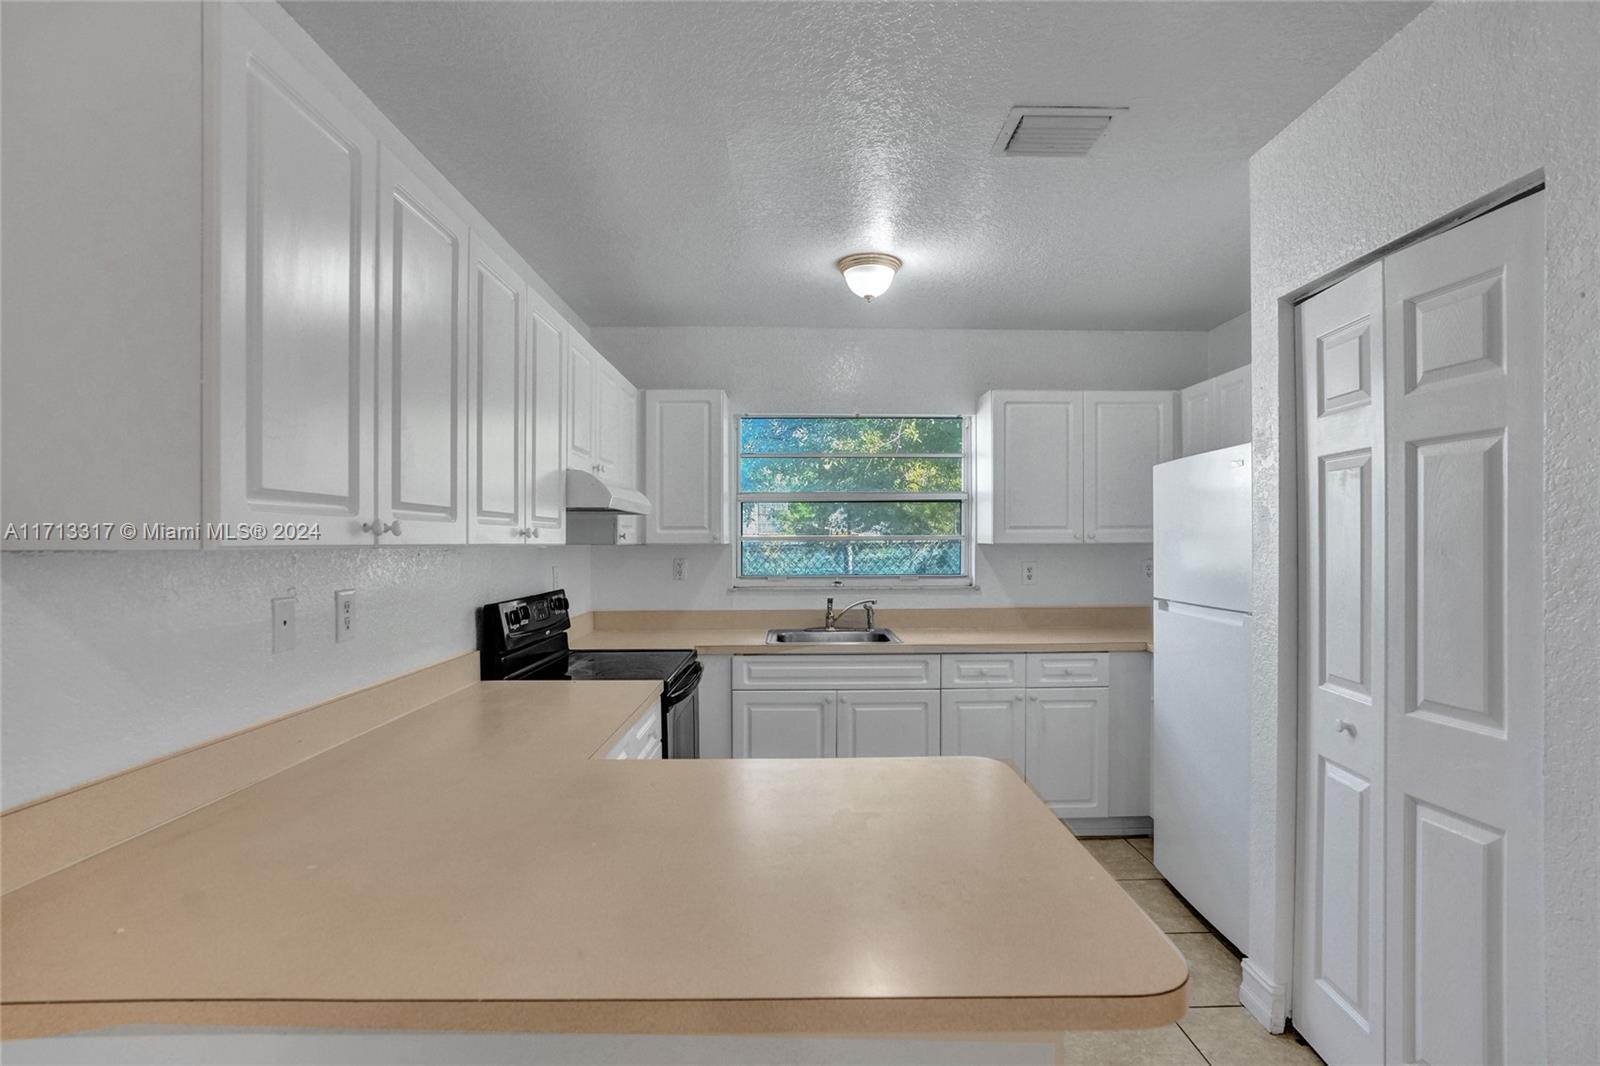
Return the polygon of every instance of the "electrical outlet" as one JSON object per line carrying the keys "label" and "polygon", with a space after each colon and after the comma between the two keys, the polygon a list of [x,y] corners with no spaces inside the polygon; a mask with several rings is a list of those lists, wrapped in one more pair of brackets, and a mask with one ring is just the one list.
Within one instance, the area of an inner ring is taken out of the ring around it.
{"label": "electrical outlet", "polygon": [[1146,579],[1153,579],[1153,560],[1148,558],[1144,561],[1143,568],[1143,572]]}
{"label": "electrical outlet", "polygon": [[551,570],[551,576],[550,589],[554,590],[563,588],[561,581],[561,572],[559,566],[552,565]]}
{"label": "electrical outlet", "polygon": [[1025,562],[1021,564],[1021,579],[1023,584],[1031,585],[1035,583],[1037,567],[1036,563],[1032,562]]}
{"label": "electrical outlet", "polygon": [[354,623],[355,619],[353,611],[355,593],[354,589],[335,590],[335,642],[348,642],[355,637]]}
{"label": "electrical outlet", "polygon": [[684,557],[675,557],[672,561],[672,580],[681,582],[685,579],[686,561]]}
{"label": "electrical outlet", "polygon": [[274,654],[291,651],[295,648],[296,620],[296,597],[286,596],[271,599],[272,627],[271,649]]}

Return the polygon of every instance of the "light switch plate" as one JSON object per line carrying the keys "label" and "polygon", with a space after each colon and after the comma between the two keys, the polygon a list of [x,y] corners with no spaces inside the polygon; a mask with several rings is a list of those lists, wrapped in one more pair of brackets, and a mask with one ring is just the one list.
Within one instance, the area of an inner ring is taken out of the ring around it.
{"label": "light switch plate", "polygon": [[355,617],[353,612],[355,593],[354,589],[335,590],[335,642],[345,642],[353,640],[355,635],[354,626]]}
{"label": "light switch plate", "polygon": [[296,633],[296,598],[292,596],[272,598],[271,603],[272,625],[271,649],[273,654],[294,650]]}

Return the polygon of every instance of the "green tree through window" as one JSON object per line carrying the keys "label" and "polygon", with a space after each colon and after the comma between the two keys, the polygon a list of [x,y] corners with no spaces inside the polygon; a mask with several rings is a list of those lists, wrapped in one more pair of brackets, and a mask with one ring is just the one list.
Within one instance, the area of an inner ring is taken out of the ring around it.
{"label": "green tree through window", "polygon": [[757,579],[783,578],[960,577],[965,574],[965,428],[960,417],[748,417],[740,419],[739,493],[740,519],[740,577]]}

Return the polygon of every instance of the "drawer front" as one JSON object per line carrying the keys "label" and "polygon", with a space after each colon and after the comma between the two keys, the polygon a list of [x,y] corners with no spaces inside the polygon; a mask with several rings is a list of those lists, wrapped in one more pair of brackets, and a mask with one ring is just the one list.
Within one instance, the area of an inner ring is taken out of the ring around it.
{"label": "drawer front", "polygon": [[940,687],[939,655],[858,654],[850,655],[773,654],[734,657],[732,689],[935,689]]}
{"label": "drawer front", "polygon": [[1027,687],[1104,687],[1109,685],[1109,653],[1031,653],[1027,654],[1026,681]]}
{"label": "drawer front", "polygon": [[1022,687],[1025,683],[1027,657],[1023,654],[949,654],[942,656],[942,689]]}

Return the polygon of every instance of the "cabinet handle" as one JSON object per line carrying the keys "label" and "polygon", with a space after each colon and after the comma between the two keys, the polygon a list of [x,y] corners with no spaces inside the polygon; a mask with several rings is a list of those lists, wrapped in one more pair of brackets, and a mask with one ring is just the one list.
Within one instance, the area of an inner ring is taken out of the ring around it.
{"label": "cabinet handle", "polygon": [[530,534],[534,539],[538,539],[541,534],[541,529],[535,528],[530,530]]}
{"label": "cabinet handle", "polygon": [[381,522],[375,527],[372,522],[364,522],[361,527],[363,532],[374,532],[380,537],[385,534],[392,534],[398,537],[401,533],[400,521],[396,520],[392,522]]}

